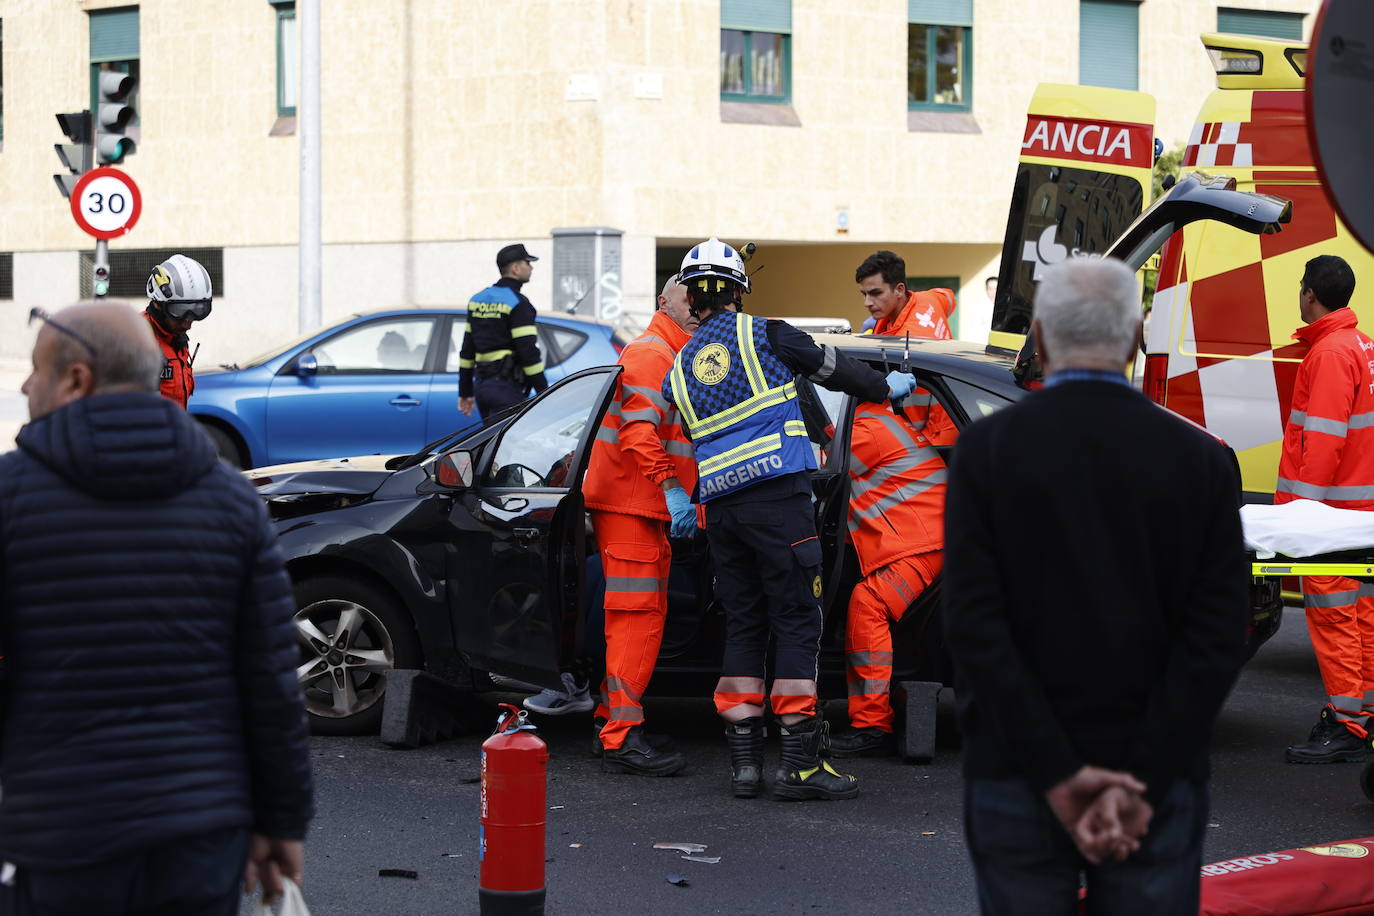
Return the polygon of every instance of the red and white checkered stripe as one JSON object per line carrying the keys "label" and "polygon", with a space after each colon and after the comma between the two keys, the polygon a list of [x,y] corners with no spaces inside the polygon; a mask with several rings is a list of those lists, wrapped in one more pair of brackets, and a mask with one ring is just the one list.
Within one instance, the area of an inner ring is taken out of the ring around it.
{"label": "red and white checkered stripe", "polygon": [[1183,160],[1184,167],[1206,168],[1222,166],[1239,167],[1253,167],[1252,145],[1247,142],[1239,142],[1239,133],[1242,122],[1195,123]]}

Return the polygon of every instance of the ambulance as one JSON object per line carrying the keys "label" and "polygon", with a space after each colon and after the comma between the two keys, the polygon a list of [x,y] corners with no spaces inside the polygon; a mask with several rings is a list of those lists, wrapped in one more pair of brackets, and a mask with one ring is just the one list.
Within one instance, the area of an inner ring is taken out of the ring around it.
{"label": "ambulance", "polygon": [[[1030,108],[1009,218],[989,343],[992,349],[1021,350],[1036,282],[1046,266],[1077,253],[1105,253],[1142,268],[1158,245],[1158,273],[1136,376],[1148,397],[1209,429],[1236,451],[1247,501],[1271,500],[1295,376],[1306,347],[1291,338],[1299,324],[1298,292],[1305,261],[1320,254],[1338,254],[1351,264],[1358,284],[1351,305],[1374,330],[1374,306],[1364,305],[1374,292],[1374,260],[1336,215],[1319,182],[1303,109],[1307,45],[1251,36],[1211,33],[1201,37],[1217,73],[1217,86],[1202,106],[1181,162],[1182,181],[1139,217],[1150,196],[1150,170],[1158,148],[1153,140],[1154,98],[1142,93],[1074,86],[1039,86]],[[1282,216],[1248,219],[1283,202],[1292,204]]]}

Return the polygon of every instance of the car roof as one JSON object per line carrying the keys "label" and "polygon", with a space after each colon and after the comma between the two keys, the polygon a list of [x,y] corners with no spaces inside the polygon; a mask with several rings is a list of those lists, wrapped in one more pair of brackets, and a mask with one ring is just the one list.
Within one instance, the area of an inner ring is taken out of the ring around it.
{"label": "car roof", "polygon": [[[971,380],[978,379],[999,385],[1016,387],[1012,371],[1016,361],[1013,357],[997,353],[989,353],[983,346],[967,341],[912,338],[910,344],[913,361],[924,367]],[[896,369],[902,361],[906,342],[905,338],[893,336],[816,334],[811,336],[819,343],[835,347],[850,357],[867,360],[886,360]]]}
{"label": "car roof", "polygon": [[[466,304],[458,305],[439,305],[428,304],[408,306],[400,305],[353,312],[345,320],[410,314],[427,312],[448,313],[466,313],[468,309]],[[547,319],[603,326],[614,330],[616,326],[615,322],[594,317],[554,311],[550,312],[537,312],[536,317],[540,319]]]}

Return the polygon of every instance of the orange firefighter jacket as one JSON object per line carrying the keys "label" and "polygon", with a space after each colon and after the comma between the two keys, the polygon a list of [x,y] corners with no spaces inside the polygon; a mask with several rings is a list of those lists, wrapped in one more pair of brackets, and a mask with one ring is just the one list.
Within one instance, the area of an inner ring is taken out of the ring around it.
{"label": "orange firefighter jacket", "polygon": [[179,345],[176,338],[163,329],[152,315],[145,310],[144,316],[152,328],[154,336],[162,352],[164,361],[160,377],[160,393],[166,398],[186,407],[189,399],[195,387],[190,355],[183,335]]}
{"label": "orange firefighter jacket", "polygon": [[670,519],[660,482],[675,475],[690,494],[697,481],[697,467],[691,443],[681,425],[680,416],[661,395],[661,387],[677,353],[692,337],[662,312],[656,312],[646,331],[626,346],[617,363],[623,367],[613,399],[595,438],[583,489],[587,507],[592,510],[643,516],[666,521]]}
{"label": "orange firefighter jacket", "polygon": [[907,556],[943,549],[943,516],[947,477],[946,464],[928,439],[903,418],[899,418],[885,405],[866,403],[857,405],[851,440],[849,533],[864,575]]}
{"label": "orange firefighter jacket", "polygon": [[1357,316],[1348,308],[1340,308],[1297,330],[1293,336],[1312,345],[1298,369],[1289,417],[1285,429],[1274,503],[1280,504],[1304,497],[1340,508],[1374,510],[1374,341],[1357,329]]}
{"label": "orange firefighter jacket", "polygon": [[921,291],[909,291],[906,305],[892,318],[879,319],[871,332],[876,335],[902,336],[909,333],[912,338],[953,339],[947,320],[955,309],[956,301],[953,291],[943,288]]}

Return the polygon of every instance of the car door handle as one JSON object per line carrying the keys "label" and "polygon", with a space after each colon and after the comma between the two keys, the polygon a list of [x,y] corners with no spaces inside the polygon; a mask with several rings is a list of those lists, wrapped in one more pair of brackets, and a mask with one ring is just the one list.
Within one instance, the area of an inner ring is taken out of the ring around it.
{"label": "car door handle", "polygon": [[389,401],[390,404],[397,407],[413,407],[420,406],[421,401],[410,397],[409,395],[401,394]]}
{"label": "car door handle", "polygon": [[524,527],[522,528],[512,528],[512,534],[516,541],[527,544],[537,539],[541,534],[540,529]]}

